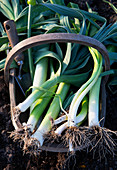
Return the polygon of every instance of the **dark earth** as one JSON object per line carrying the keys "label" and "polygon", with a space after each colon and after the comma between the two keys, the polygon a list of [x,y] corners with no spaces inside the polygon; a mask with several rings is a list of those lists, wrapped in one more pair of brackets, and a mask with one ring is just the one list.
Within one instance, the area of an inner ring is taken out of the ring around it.
{"label": "dark earth", "polygon": [[[52,169],[50,170],[57,169],[89,169],[87,170],[94,169],[96,170],[101,169],[108,169],[112,170],[113,169],[117,169],[117,160],[116,156],[113,158],[109,155],[106,156],[106,158],[101,160],[97,157],[92,158],[92,153],[86,154],[86,152],[78,152],[73,156],[70,157],[68,154],[54,153],[46,152],[42,151],[38,157],[31,156],[24,154],[23,153],[21,148],[10,138],[9,137],[10,132],[14,130],[11,120],[10,115],[10,107],[9,90],[4,81],[3,72],[0,72],[0,170],[10,170],[15,169],[20,170],[24,169],[28,170],[28,169],[32,170],[41,169],[41,170],[46,169]],[[106,90],[107,100],[107,109],[106,116],[105,127],[115,131],[117,130],[117,93],[113,94],[110,91],[107,86]],[[109,5],[104,3],[100,0],[87,0],[87,1],[92,9],[96,11],[102,16],[106,17],[108,22],[109,23],[113,23],[117,20],[117,16],[113,10],[111,9]],[[78,3],[79,7],[83,9],[87,10],[86,3],[85,5],[86,0],[73,0],[72,2]],[[109,1],[113,3],[117,8],[117,1],[115,0],[111,0]],[[115,63],[112,67],[113,69],[117,68],[117,63]],[[66,0],[67,4],[68,0]],[[1,58],[2,60],[2,55]]]}

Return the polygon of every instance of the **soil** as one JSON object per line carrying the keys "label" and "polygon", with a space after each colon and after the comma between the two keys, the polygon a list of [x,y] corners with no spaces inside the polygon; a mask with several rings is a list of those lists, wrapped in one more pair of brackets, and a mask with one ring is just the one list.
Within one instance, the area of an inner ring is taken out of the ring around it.
{"label": "soil", "polygon": [[[95,156],[94,159],[92,153],[87,154],[86,152],[76,152],[75,155],[69,156],[71,155],[60,153],[54,153],[46,152],[42,151],[38,157],[31,156],[24,154],[23,154],[22,150],[18,144],[14,142],[10,137],[9,139],[9,133],[14,130],[13,126],[12,125],[10,114],[10,103],[8,87],[6,85],[4,81],[3,74],[3,72],[0,72],[0,170],[24,169],[28,170],[29,169],[35,170],[38,169],[52,169],[50,170],[57,169],[94,169],[98,170],[99,169],[117,169],[117,160],[115,156],[115,158],[111,158],[109,154],[104,160],[101,160]],[[106,116],[105,127],[106,127],[112,130],[117,130],[117,93],[113,95],[107,87],[107,111]],[[91,7],[93,9],[98,12],[101,16],[103,16],[107,18],[108,23],[114,23],[117,19],[117,17],[113,10],[110,8],[108,4],[104,4],[101,0],[95,1],[97,0],[89,0],[91,1],[87,1]],[[85,0],[78,1],[76,0],[72,0],[77,3],[78,3],[79,7],[83,9],[87,10],[85,2]],[[117,3],[116,0],[112,0],[113,3],[116,7]],[[112,67],[117,68],[117,63]],[[67,0],[65,1],[68,2]]]}

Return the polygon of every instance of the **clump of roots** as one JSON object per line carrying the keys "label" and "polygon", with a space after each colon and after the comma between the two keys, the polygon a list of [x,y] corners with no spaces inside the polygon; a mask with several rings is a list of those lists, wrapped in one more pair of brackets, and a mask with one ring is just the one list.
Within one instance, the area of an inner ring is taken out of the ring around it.
{"label": "clump of roots", "polygon": [[58,126],[53,126],[51,130],[47,133],[44,135],[44,139],[45,139],[44,143],[47,144],[60,143],[61,141],[61,135],[56,134],[55,131],[57,127]]}
{"label": "clump of roots", "polygon": [[24,154],[29,154],[30,156],[33,155],[38,156],[40,152],[40,144],[38,140],[32,137],[32,132],[31,134],[30,128],[27,127],[29,126],[25,126],[21,129],[20,129],[13,131],[10,135],[11,139],[12,137],[15,142],[18,141],[20,143],[20,147],[22,148]]}
{"label": "clump of roots", "polygon": [[38,140],[30,136],[30,138],[25,139],[24,142],[23,152],[26,154],[32,155],[36,156],[36,157],[40,155],[41,149],[40,148],[40,144]]}
{"label": "clump of roots", "polygon": [[76,151],[78,150],[79,151],[83,150],[87,148],[89,144],[89,139],[87,137],[85,132],[86,128],[84,127],[71,127],[67,129],[65,133],[62,137],[62,139],[67,147],[69,147],[69,141],[70,141],[73,147],[73,150]]}
{"label": "clump of roots", "polygon": [[53,127],[49,133],[47,135],[46,133],[45,139],[46,139],[44,143],[47,144],[48,142],[48,146],[50,143],[50,145],[54,143],[58,144],[59,147],[62,146],[69,148],[69,140],[71,141],[74,149],[74,151],[81,150],[82,150],[88,147],[89,143],[89,140],[86,135],[85,130],[88,130],[83,127],[74,127],[68,128],[60,135],[59,135],[55,133],[56,127]]}
{"label": "clump of roots", "polygon": [[115,156],[115,152],[117,148],[117,144],[114,139],[114,137],[117,138],[117,132],[109,130],[109,129],[97,126],[92,126],[94,127],[89,128],[91,127],[87,128],[87,130],[85,132],[86,135],[89,143],[88,152],[93,152],[93,158],[95,155],[99,156],[100,159],[106,158],[106,155],[110,155],[109,154],[114,157]]}
{"label": "clump of roots", "polygon": [[30,130],[30,128],[26,125],[24,126],[22,126],[22,128],[17,129],[12,132],[11,131],[10,138],[12,138],[14,142],[18,142],[19,143],[21,148],[24,147],[25,147],[26,144],[28,139],[30,139],[30,137],[32,133]]}
{"label": "clump of roots", "polygon": [[31,155],[38,155],[39,147],[40,144],[39,144],[38,140],[37,140],[33,138],[32,139],[32,135],[31,137],[32,133],[30,129],[30,124],[29,126],[27,125],[22,125],[20,122],[19,117],[21,113],[21,111],[17,108],[15,107],[13,110],[12,114],[12,118],[14,122],[16,125],[17,129],[10,133],[10,138],[12,138],[14,142],[18,142],[18,143],[23,150],[24,155],[26,153],[27,153]]}
{"label": "clump of roots", "polygon": [[33,133],[29,130],[31,129],[26,125],[27,126],[22,126],[22,128],[17,129],[12,132],[11,131],[10,137],[13,138],[14,141],[18,141],[22,140],[26,138],[30,138],[28,137]]}
{"label": "clump of roots", "polygon": [[115,156],[115,152],[117,149],[117,144],[115,140],[113,139],[116,138],[117,140],[117,132],[109,130],[109,129],[97,126],[90,127],[86,126],[82,126],[84,127],[74,127],[68,128],[59,136],[53,131],[55,131],[55,127],[51,130],[47,136],[46,136],[48,140],[46,142],[54,143],[55,142],[59,144],[61,143],[65,147],[69,148],[69,143],[70,141],[74,151],[87,151],[88,153],[91,152],[93,153],[93,157],[97,156],[98,157],[101,159],[106,158],[107,155]]}

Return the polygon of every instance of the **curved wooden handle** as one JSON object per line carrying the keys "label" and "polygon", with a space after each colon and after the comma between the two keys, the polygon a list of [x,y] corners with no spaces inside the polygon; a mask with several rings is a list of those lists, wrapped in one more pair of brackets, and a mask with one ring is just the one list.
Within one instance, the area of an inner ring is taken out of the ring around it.
{"label": "curved wooden handle", "polygon": [[[18,43],[19,43],[19,39],[16,28],[15,24],[13,20],[8,20],[4,22],[4,27],[8,37],[10,44],[12,48]],[[22,53],[19,54],[14,58],[18,65],[19,64],[21,63],[19,62],[24,60],[24,57]]]}
{"label": "curved wooden handle", "polygon": [[[110,63],[108,53],[105,47],[102,43],[97,40],[87,36],[75,34],[67,33],[52,33],[48,34],[45,34],[34,36],[30,38],[28,38],[22,41],[13,47],[13,48],[9,53],[6,60],[4,71],[4,78],[6,83],[8,84],[9,80],[9,69],[12,62],[14,58],[22,52],[28,49],[28,48],[32,48],[32,47],[40,45],[49,43],[62,42],[67,42],[76,43],[87,46],[90,46],[96,49],[102,54],[105,59],[105,70],[109,70],[110,68]],[[107,75],[105,78],[105,83],[107,80]]]}

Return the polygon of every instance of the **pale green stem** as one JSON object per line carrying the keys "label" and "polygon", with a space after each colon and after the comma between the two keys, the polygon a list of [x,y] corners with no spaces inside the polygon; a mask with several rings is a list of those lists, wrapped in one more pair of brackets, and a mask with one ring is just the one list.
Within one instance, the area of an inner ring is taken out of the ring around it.
{"label": "pale green stem", "polygon": [[[80,122],[82,123],[82,121],[86,118],[87,112],[88,102],[88,98],[85,96],[82,102],[81,110],[79,114],[77,115],[76,120],[76,121],[79,126]],[[59,119],[54,120],[54,125],[60,124],[61,123],[67,120],[68,120],[68,115],[64,115],[58,118]]]}
{"label": "pale green stem", "polygon": [[61,77],[53,76],[53,78],[51,78],[47,81],[44,83],[43,84],[39,89],[35,89],[35,91],[30,94],[30,95],[25,99],[26,100],[15,107],[21,111],[21,112],[25,112],[32,104],[44,94],[48,91],[47,90],[51,89],[50,88],[58,83],[59,83],[60,79],[59,78]]}
{"label": "pale green stem", "polygon": [[[86,118],[88,110],[88,98],[85,96],[82,102],[81,110],[79,114],[77,115],[76,120],[77,126],[80,126],[82,123]],[[69,124],[68,125],[68,121],[58,127],[55,132],[57,135],[61,135],[62,132],[67,128]],[[55,124],[61,123],[63,123],[61,122],[67,120],[67,116],[65,115],[60,118],[64,118],[60,120],[59,117],[57,122],[57,118],[54,122],[54,124],[57,123]]]}
{"label": "pale green stem", "polygon": [[43,97],[37,100],[36,101],[36,105],[32,111],[28,120],[27,124],[30,128],[30,129],[32,132],[38,123],[40,116],[42,115],[46,108],[52,98],[52,96],[55,91],[57,87],[56,85],[50,89],[49,92],[48,92],[42,96]]}
{"label": "pale green stem", "polygon": [[99,95],[100,91],[101,77],[99,77],[97,81],[91,89],[89,95],[89,108],[88,119],[88,123],[89,127],[93,126],[97,126],[98,125],[99,127]]}
{"label": "pale green stem", "polygon": [[50,119],[53,118],[51,119],[56,119],[56,117],[57,117],[59,113],[61,108],[60,106],[60,102],[63,102],[67,94],[70,87],[70,85],[69,84],[61,83],[60,83],[56,93],[57,94],[54,98],[51,104],[47,113],[39,127],[32,137],[37,139],[40,143],[41,147],[42,145],[44,140],[43,135],[47,133],[51,128],[52,127]]}
{"label": "pale green stem", "polygon": [[[44,58],[40,60],[36,65],[35,73],[34,76],[33,85],[34,89],[33,87],[32,92],[35,90],[35,86],[37,88],[41,86],[46,80],[47,76],[47,72],[48,68],[47,70],[48,66],[48,58]],[[36,101],[31,105],[30,112],[30,114],[33,109],[36,103]]]}
{"label": "pale green stem", "polygon": [[[73,100],[70,107],[69,113],[69,117],[68,122],[69,120],[69,126],[73,126],[76,125],[76,116],[78,108],[81,102],[84,97],[89,91],[94,84],[98,78],[100,74],[102,67],[102,58],[100,54],[99,55],[98,57],[101,59],[98,59],[97,59],[96,55],[93,55],[94,63],[94,68],[91,78],[82,86],[81,87],[78,91],[73,99]],[[100,62],[98,61],[100,60]]]}

